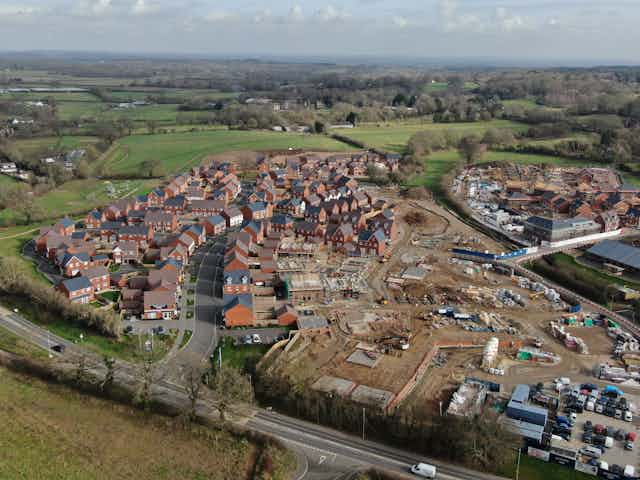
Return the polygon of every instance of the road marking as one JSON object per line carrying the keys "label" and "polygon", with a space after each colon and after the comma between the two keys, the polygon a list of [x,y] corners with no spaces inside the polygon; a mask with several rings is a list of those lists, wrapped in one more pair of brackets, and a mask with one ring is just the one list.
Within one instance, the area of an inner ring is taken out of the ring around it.
{"label": "road marking", "polygon": [[322,465],[327,458],[325,455],[321,455],[319,458],[318,465]]}

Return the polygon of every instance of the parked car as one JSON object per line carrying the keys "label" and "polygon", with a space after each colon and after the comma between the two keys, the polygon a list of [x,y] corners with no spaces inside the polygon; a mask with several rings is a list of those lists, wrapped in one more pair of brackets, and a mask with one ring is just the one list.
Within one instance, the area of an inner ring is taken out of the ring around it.
{"label": "parked car", "polygon": [[245,335],[243,338],[245,344],[251,344],[253,343],[253,339],[251,335]]}
{"label": "parked car", "polygon": [[58,353],[64,353],[66,347],[62,344],[56,344],[51,347],[52,350]]}
{"label": "parked car", "polygon": [[253,333],[252,338],[254,344],[258,344],[262,343],[262,340],[259,334],[254,334]]}
{"label": "parked car", "polygon": [[588,446],[580,449],[580,453],[584,455],[589,457],[599,459],[602,455],[602,451],[598,448],[594,446]]}
{"label": "parked car", "polygon": [[435,478],[436,474],[436,467],[432,465],[424,463],[420,463],[413,465],[409,470],[414,474],[422,477],[431,479]]}

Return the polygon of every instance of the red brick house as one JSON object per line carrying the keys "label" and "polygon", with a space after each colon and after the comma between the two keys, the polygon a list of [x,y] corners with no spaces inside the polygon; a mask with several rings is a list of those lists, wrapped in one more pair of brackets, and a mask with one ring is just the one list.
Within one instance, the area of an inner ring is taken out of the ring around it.
{"label": "red brick house", "polygon": [[173,213],[167,213],[160,210],[148,210],[145,215],[143,222],[146,226],[153,228],[154,231],[159,232],[173,232],[177,230],[178,224],[177,216]]}
{"label": "red brick house", "polygon": [[332,225],[327,231],[325,235],[325,244],[335,247],[342,247],[345,243],[349,243],[353,241],[354,236],[353,227],[349,224],[343,224],[339,225]]}
{"label": "red brick house", "polygon": [[155,291],[148,291],[143,293],[143,311],[142,318],[146,320],[159,319],[171,320],[177,318],[178,314],[178,310],[176,302],[175,294],[171,292]]}
{"label": "red brick house", "polygon": [[153,238],[153,230],[149,225],[138,224],[140,225],[126,226],[121,228],[118,232],[118,241],[133,241],[143,250],[145,250]]}
{"label": "red brick house", "polygon": [[56,288],[71,302],[74,303],[88,304],[94,300],[94,292],[93,287],[88,278],[81,276],[64,280],[58,284]]}
{"label": "red brick house", "polygon": [[284,326],[288,326],[295,325],[298,319],[298,314],[292,305],[286,304],[279,308],[276,312],[276,317],[278,321],[278,325]]}
{"label": "red brick house", "polygon": [[375,230],[377,231],[363,230],[358,234],[357,245],[360,251],[360,256],[381,256],[384,254],[386,247],[386,238],[382,229]]}
{"label": "red brick house", "polygon": [[201,216],[212,216],[218,214],[224,210],[227,204],[223,201],[217,200],[195,200],[191,202],[190,211],[195,214]]}
{"label": "red brick house", "polygon": [[96,209],[95,209],[90,212],[86,215],[84,222],[86,228],[91,229],[98,229],[102,223],[106,220],[104,213]]}
{"label": "red brick house", "polygon": [[81,276],[86,277],[90,281],[95,293],[101,292],[110,288],[110,276],[108,270],[103,266],[95,266],[82,271]]}
{"label": "red brick house", "polygon": [[218,215],[213,215],[213,216],[206,218],[203,222],[207,235],[218,235],[223,234],[226,229],[226,221],[222,216]]}

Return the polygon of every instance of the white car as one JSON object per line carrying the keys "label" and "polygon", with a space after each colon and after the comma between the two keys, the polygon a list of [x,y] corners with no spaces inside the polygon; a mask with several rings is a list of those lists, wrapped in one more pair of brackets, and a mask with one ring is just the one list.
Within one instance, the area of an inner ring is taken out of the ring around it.
{"label": "white car", "polygon": [[252,338],[254,344],[258,344],[262,343],[262,342],[261,338],[259,334],[254,334],[253,333]]}
{"label": "white car", "polygon": [[425,478],[434,479],[436,475],[436,467],[432,465],[424,463],[419,463],[412,466],[410,470],[414,474]]}

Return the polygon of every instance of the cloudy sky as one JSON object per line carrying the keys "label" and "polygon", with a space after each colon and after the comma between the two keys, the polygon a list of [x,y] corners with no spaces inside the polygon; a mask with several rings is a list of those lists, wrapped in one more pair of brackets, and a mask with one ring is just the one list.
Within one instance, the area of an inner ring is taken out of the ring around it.
{"label": "cloudy sky", "polygon": [[0,0],[0,50],[24,50],[41,49],[157,53],[256,55],[390,56],[419,57],[500,58],[523,61],[544,59],[577,62],[640,63],[640,0],[293,0]]}

